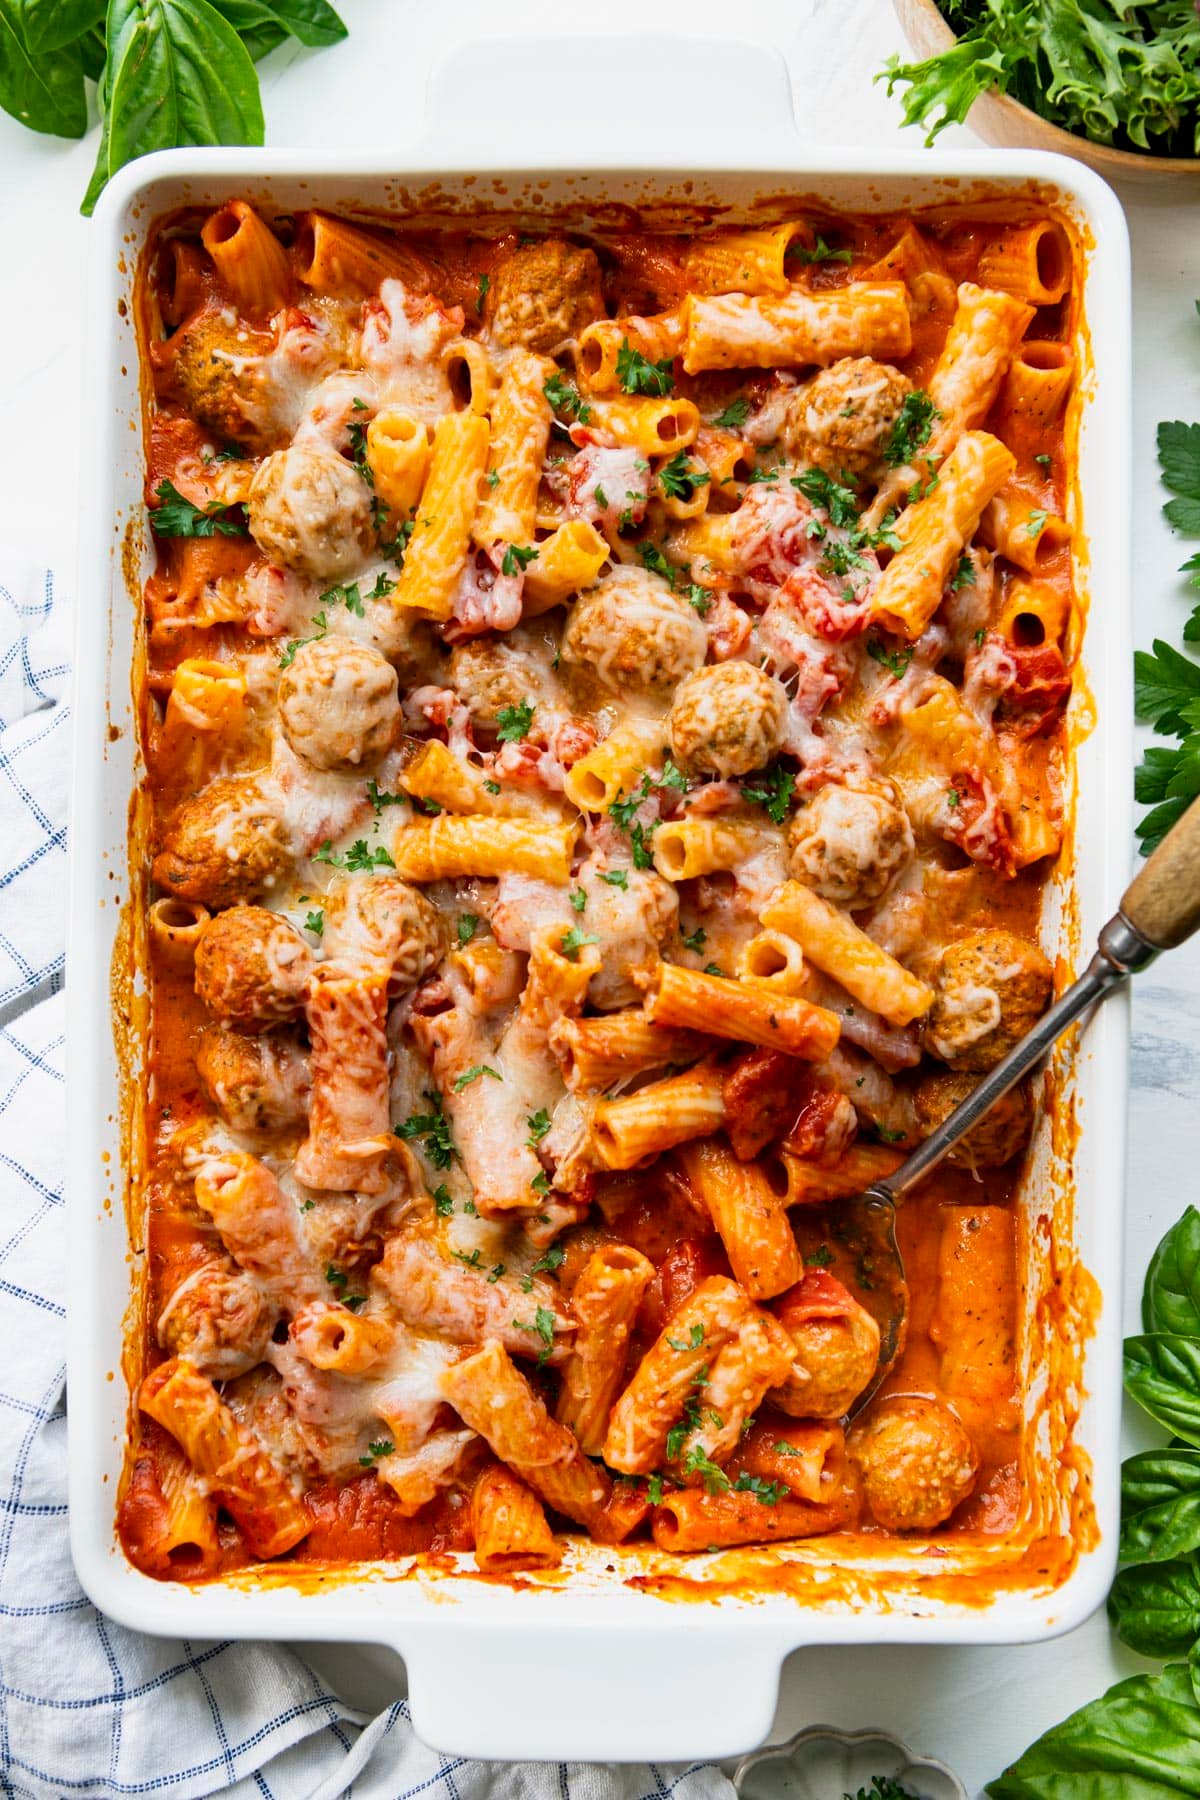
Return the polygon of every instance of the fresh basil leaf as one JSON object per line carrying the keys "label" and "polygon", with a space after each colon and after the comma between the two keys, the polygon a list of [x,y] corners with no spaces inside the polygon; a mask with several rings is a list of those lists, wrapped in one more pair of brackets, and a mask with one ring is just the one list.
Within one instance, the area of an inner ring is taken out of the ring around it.
{"label": "fresh basil leaf", "polygon": [[1200,1576],[1192,1560],[1179,1560],[1158,1564],[1140,1564],[1119,1572],[1108,1598],[1107,1613],[1118,1636],[1132,1649],[1151,1658],[1187,1654],[1200,1635]]}
{"label": "fresh basil leaf", "polygon": [[98,84],[102,78],[106,56],[104,27],[102,23],[81,36],[77,42],[84,76]]}
{"label": "fresh basil leaf", "polygon": [[109,127],[107,97],[107,84],[108,64],[106,59],[97,81],[97,101],[100,112],[100,134],[95,162],[92,175],[80,206],[80,211],[86,218],[92,215],[95,205],[109,178],[108,154],[109,150]]}
{"label": "fresh basil leaf", "polygon": [[212,0],[216,8],[242,37],[249,47],[261,35],[273,29],[277,32],[276,43],[289,34],[309,48],[322,48],[344,39],[348,34],[345,24],[327,0]]}
{"label": "fresh basil leaf", "polygon": [[1200,1338],[1160,1333],[1126,1339],[1124,1349],[1125,1387],[1130,1396],[1164,1427],[1193,1446],[1200,1447]]}
{"label": "fresh basil leaf", "polygon": [[106,13],[106,0],[17,0],[25,45],[31,53],[53,52],[74,42],[97,25],[103,25]]}
{"label": "fresh basil leaf", "polygon": [[1187,1665],[1176,1663],[1154,1675],[1138,1675],[1116,1684],[1105,1694],[1048,1731],[985,1791],[995,1800],[1151,1800],[1174,1800],[1200,1792],[1200,1720]]}
{"label": "fresh basil leaf", "polygon": [[1143,1295],[1143,1325],[1147,1332],[1200,1336],[1200,1211],[1190,1206],[1159,1243],[1148,1268]]}
{"label": "fresh basil leaf", "polygon": [[1185,1556],[1200,1547],[1200,1451],[1188,1449],[1143,1452],[1127,1458],[1122,1467],[1120,1557],[1122,1562],[1158,1562]]}
{"label": "fresh basil leaf", "polygon": [[0,107],[29,128],[42,133],[74,138],[83,136],[88,126],[81,57],[77,46],[72,44],[51,53],[32,50],[26,39],[24,13],[17,0],[0,0]]}
{"label": "fresh basil leaf", "polygon": [[251,59],[231,25],[205,0],[111,0],[108,22],[109,49],[108,100],[108,166],[110,175],[129,161],[161,148],[222,143],[260,145],[263,141],[263,117],[258,82]]}

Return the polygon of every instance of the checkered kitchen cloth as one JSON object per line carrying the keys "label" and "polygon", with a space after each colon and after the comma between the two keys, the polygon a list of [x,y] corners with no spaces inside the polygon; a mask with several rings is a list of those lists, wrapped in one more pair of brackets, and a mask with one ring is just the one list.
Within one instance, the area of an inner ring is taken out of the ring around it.
{"label": "checkered kitchen cloth", "polygon": [[722,1800],[733,1792],[718,1769],[489,1764],[444,1758],[415,1739],[404,1700],[370,1722],[344,1705],[297,1656],[280,1646],[181,1642],[137,1636],[98,1614],[79,1589],[68,1550],[64,1374],[64,1236],[62,1203],[65,831],[69,733],[69,608],[50,573],[0,560],[0,1347],[0,1794],[41,1799],[159,1794],[190,1800],[213,1793],[293,1800],[394,1800],[419,1794],[445,1800],[630,1800]]}

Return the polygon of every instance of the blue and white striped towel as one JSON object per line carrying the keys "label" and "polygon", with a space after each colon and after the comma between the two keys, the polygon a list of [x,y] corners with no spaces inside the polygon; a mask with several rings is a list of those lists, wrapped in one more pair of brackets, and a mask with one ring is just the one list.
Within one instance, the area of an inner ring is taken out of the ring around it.
{"label": "blue and white striped towel", "polygon": [[419,1795],[438,1800],[642,1800],[722,1800],[732,1789],[713,1767],[491,1764],[444,1758],[415,1739],[403,1700],[370,1722],[343,1704],[299,1658],[281,1646],[181,1642],[138,1636],[98,1614],[77,1586],[67,1538],[64,1366],[64,1238],[62,1204],[65,832],[69,723],[69,607],[48,572],[10,562],[0,567],[0,1346],[0,1794],[40,1800],[167,1794],[182,1800],[213,1794],[283,1800],[402,1800]]}

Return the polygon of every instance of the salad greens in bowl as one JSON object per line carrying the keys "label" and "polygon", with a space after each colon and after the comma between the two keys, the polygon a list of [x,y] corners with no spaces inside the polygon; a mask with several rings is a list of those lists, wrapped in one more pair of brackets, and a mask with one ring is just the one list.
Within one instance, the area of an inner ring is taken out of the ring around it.
{"label": "salad greens in bowl", "polygon": [[966,122],[993,144],[1030,145],[1074,155],[1109,176],[1200,175],[1200,9],[1194,0],[936,0],[896,0],[896,11],[916,57],[907,63],[893,57],[877,78],[903,88],[903,122],[924,125],[929,143],[949,123]]}

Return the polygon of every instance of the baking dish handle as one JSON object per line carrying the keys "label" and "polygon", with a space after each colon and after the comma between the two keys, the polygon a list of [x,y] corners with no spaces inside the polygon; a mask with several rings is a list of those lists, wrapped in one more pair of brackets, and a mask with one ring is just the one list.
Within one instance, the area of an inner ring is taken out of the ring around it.
{"label": "baking dish handle", "polygon": [[523,1760],[536,1742],[541,1760],[612,1761],[614,1744],[620,1744],[621,1761],[703,1761],[740,1753],[765,1741],[774,1719],[782,1658],[790,1646],[768,1631],[747,1632],[684,1607],[685,1618],[648,1630],[584,1620],[565,1628],[550,1621],[534,1633],[499,1621],[461,1620],[396,1643],[406,1661],[412,1722],[417,1736],[431,1747],[486,1760]]}
{"label": "baking dish handle", "polygon": [[[756,167],[769,166],[773,151],[784,157],[796,155],[797,138],[792,89],[786,61],[778,48],[766,42],[647,33],[612,37],[575,35],[565,31],[551,36],[512,36],[461,44],[434,63],[428,81],[421,151],[456,167],[476,155],[485,170],[529,162],[543,164],[556,147],[569,159],[581,150],[596,167],[636,166],[643,151],[661,168],[675,146],[685,167],[697,141],[695,121],[702,120],[707,165],[741,166],[749,155]],[[656,70],[670,70],[670,83],[647,79]]]}

